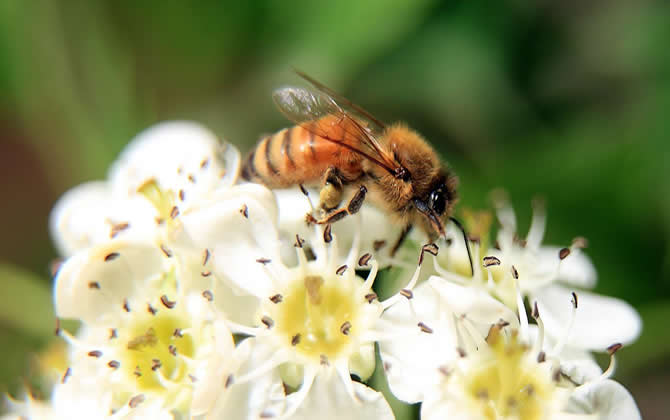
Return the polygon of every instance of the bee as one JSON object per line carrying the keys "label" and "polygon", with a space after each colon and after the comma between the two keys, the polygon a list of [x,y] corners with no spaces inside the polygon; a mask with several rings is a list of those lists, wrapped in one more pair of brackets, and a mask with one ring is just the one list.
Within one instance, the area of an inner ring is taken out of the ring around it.
{"label": "bee", "polygon": [[[284,188],[295,185],[320,185],[320,205],[326,213],[322,219],[312,221],[321,224],[330,224],[359,211],[369,192],[369,200],[382,209],[404,227],[401,236],[391,249],[393,255],[414,225],[419,226],[432,242],[445,234],[445,223],[451,219],[465,233],[460,223],[451,216],[457,197],[457,179],[446,166],[442,165],[435,151],[422,136],[402,123],[386,125],[362,108],[305,74],[297,72],[312,88],[286,87],[274,91],[273,98],[280,111],[296,125],[263,138],[249,154],[243,166],[242,175],[246,180],[261,183],[271,188]],[[345,206],[340,205],[346,189],[353,189],[354,193]]]}

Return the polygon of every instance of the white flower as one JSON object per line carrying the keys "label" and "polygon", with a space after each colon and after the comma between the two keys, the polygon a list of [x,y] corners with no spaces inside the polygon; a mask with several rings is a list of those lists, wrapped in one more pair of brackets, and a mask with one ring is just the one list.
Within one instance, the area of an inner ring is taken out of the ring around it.
{"label": "white flower", "polygon": [[[570,318],[570,307],[563,304],[570,299],[574,288],[594,288],[596,280],[596,271],[588,258],[580,251],[584,244],[584,239],[576,239],[570,248],[562,248],[541,246],[546,221],[544,209],[537,205],[526,240],[519,239],[516,229],[516,220],[512,208],[505,202],[499,202],[498,217],[501,225],[497,239],[498,249],[489,249],[482,259],[474,258],[475,267],[480,263],[487,267],[484,282],[475,281],[509,306],[516,306],[517,290],[532,303],[536,301],[543,315],[548,335],[556,338],[563,335],[568,328],[567,322]],[[580,309],[569,339],[573,346],[591,350],[601,350],[613,342],[631,343],[639,336],[642,327],[639,315],[630,305],[619,299],[599,295],[585,291],[579,291]],[[469,265],[463,241],[455,240],[439,258],[440,264],[435,267],[441,276],[461,284],[471,283]]]}

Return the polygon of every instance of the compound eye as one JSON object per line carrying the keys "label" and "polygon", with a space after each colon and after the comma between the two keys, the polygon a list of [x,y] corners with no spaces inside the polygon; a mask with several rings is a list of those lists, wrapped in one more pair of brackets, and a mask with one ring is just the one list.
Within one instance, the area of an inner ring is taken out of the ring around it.
{"label": "compound eye", "polygon": [[440,189],[441,190],[436,190],[431,193],[430,198],[430,208],[434,211],[439,215],[443,214],[446,208],[446,198],[444,192]]}

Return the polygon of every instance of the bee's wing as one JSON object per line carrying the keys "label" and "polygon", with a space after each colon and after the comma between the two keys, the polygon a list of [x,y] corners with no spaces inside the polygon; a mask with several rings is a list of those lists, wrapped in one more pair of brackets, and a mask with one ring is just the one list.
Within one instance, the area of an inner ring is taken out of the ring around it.
{"label": "bee's wing", "polygon": [[330,95],[325,92],[295,87],[284,87],[275,91],[273,95],[274,100],[281,112],[290,120],[323,139],[336,143],[352,151],[381,166],[391,173],[397,173],[401,166],[395,159],[391,151],[383,144],[378,141],[379,135],[383,129],[383,125],[375,120],[366,119],[354,108],[355,114],[344,107],[352,105],[348,100],[346,104],[340,104]]}

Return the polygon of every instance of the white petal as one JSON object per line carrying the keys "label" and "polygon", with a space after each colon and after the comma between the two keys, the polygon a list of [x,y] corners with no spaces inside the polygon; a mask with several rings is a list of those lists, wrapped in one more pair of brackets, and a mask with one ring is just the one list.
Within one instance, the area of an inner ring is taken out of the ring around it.
{"label": "white petal", "polygon": [[605,420],[617,420],[621,419],[632,420],[641,419],[641,416],[633,398],[626,388],[614,381],[610,380],[604,380],[577,389],[573,394],[568,404],[567,411],[572,413],[589,414],[596,414],[598,419]]}
{"label": "white petal", "polygon": [[298,409],[289,419],[294,420],[310,420],[317,419],[321,420],[362,419],[373,419],[377,420],[394,419],[390,406],[381,393],[358,382],[353,382],[353,388],[355,399],[347,393],[345,385],[333,369],[322,369],[317,376],[307,396]]}
{"label": "white petal", "polygon": [[82,249],[109,240],[112,232],[112,227],[117,224],[126,223],[128,227],[118,232],[117,236],[128,238],[129,234],[135,237],[152,236],[155,225],[153,217],[155,212],[149,202],[141,197],[135,197],[127,199],[114,198],[106,182],[97,181],[82,184],[66,192],[56,203],[50,215],[49,225],[52,237],[61,255],[69,256]]}
{"label": "white petal", "polygon": [[219,186],[223,177],[225,185],[231,185],[237,178],[239,167],[239,153],[231,144],[222,144],[210,130],[194,122],[174,121],[160,123],[145,130],[134,138],[110,169],[109,178],[118,195],[132,194],[149,179],[155,178],[162,189],[175,191],[184,190],[186,199],[191,200],[193,196],[200,197]]}
{"label": "white petal", "polygon": [[[583,288],[591,288],[595,286],[597,281],[597,274],[594,266],[590,259],[585,253],[580,250],[575,250],[568,257],[561,261],[557,280],[571,285]],[[558,259],[560,248],[556,247],[541,247],[539,253],[540,263],[544,262],[549,267],[553,267]]]}
{"label": "white petal", "polygon": [[124,299],[135,296],[137,291],[147,286],[147,282],[160,276],[165,271],[165,262],[160,250],[156,247],[116,240],[78,253],[66,261],[58,272],[54,288],[54,298],[57,317],[78,318],[88,322],[94,322],[121,311]]}
{"label": "white petal", "polygon": [[266,188],[256,184],[243,184],[226,190],[222,190],[213,198],[199,208],[182,217],[183,231],[177,240],[183,244],[188,244],[196,249],[210,249],[213,272],[233,282],[237,287],[253,295],[266,297],[270,294],[271,280],[263,264],[256,261],[263,258],[280,262],[278,234],[276,228],[276,217],[277,211],[272,193]]}
{"label": "white petal", "polygon": [[[609,345],[616,343],[628,344],[636,340],[641,333],[642,323],[639,315],[632,306],[620,299],[599,295],[583,291],[578,291],[578,307],[574,326],[567,341],[568,346],[592,350],[604,351]],[[565,332],[571,316],[572,307],[571,302],[571,290],[557,285],[551,285],[535,292],[533,299],[537,300],[540,313],[545,325],[547,334],[555,339],[562,337]]]}

